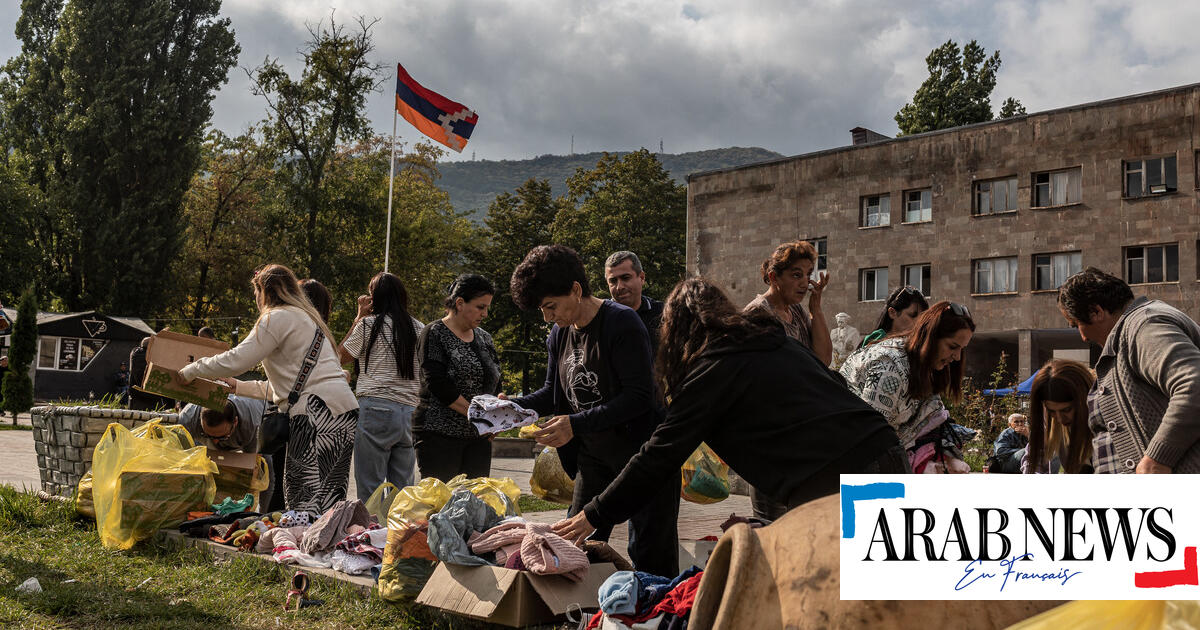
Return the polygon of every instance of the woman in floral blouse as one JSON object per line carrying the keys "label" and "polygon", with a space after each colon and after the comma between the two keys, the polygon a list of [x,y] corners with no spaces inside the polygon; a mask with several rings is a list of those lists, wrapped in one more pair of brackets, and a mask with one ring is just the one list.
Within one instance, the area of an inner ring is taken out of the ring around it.
{"label": "woman in floral blouse", "polygon": [[961,397],[963,354],[976,328],[968,309],[958,304],[942,300],[920,315],[914,328],[909,332],[890,337],[850,355],[840,370],[851,390],[883,415],[894,429],[912,457],[918,438],[928,434],[948,420],[948,414],[942,402],[943,395],[955,401]]}

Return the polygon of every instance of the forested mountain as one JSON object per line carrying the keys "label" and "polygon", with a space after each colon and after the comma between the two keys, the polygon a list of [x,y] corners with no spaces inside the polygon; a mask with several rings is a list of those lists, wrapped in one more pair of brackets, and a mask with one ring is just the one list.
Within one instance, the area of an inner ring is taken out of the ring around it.
{"label": "forested mountain", "polygon": [[[455,210],[460,212],[469,211],[475,220],[481,220],[488,206],[498,194],[512,191],[531,178],[549,180],[555,197],[565,193],[565,180],[579,168],[588,169],[594,168],[603,153],[595,152],[567,156],[547,155],[525,160],[490,160],[443,162],[438,165],[441,175],[436,185],[448,192]],[[657,156],[676,182],[684,183],[689,173],[743,165],[784,157],[779,153],[756,147],[749,148],[734,147],[677,154],[662,154]],[[615,152],[620,156],[629,152]]]}

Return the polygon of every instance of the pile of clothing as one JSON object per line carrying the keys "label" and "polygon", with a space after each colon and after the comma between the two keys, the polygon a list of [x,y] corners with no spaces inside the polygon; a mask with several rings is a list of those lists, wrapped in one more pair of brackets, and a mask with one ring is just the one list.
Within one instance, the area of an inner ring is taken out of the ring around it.
{"label": "pile of clothing", "polygon": [[218,543],[237,547],[242,550],[271,554],[276,562],[311,567],[326,567],[353,575],[369,574],[381,564],[387,532],[368,512],[362,502],[342,500],[314,521],[309,513],[292,511],[267,514],[246,511],[223,513],[220,505],[213,513],[189,513],[190,519],[179,526],[180,532],[195,537],[206,537]]}
{"label": "pile of clothing", "polygon": [[685,630],[703,573],[701,569],[693,567],[672,579],[641,572],[619,571],[610,576],[601,586],[598,592],[600,611],[593,616],[586,627],[590,630]]}
{"label": "pile of clothing", "polygon": [[454,492],[444,507],[428,518],[428,540],[431,551],[440,561],[452,564],[475,566],[492,565],[527,571],[542,575],[562,575],[573,581],[581,581],[586,575],[590,564],[587,554],[583,550],[552,532],[549,524],[533,523],[514,515],[502,516],[483,500],[468,490],[460,489]]}

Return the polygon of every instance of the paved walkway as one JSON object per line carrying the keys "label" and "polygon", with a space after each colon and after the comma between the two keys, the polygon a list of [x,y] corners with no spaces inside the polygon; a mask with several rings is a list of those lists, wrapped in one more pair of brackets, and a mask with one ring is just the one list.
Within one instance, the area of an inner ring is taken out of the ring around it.
{"label": "paved walkway", "polygon": [[[0,434],[0,483],[11,485],[17,488],[41,489],[40,478],[31,430],[2,430]],[[31,417],[27,414],[18,414],[18,425],[31,426]],[[12,421],[11,415],[5,413],[0,420],[0,424],[9,425]]]}

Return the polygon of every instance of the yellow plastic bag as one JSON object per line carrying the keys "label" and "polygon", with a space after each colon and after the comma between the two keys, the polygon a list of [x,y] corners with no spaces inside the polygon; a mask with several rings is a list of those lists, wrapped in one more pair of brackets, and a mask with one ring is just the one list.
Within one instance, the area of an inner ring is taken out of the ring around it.
{"label": "yellow plastic bag", "polygon": [[1176,630],[1200,628],[1200,601],[1075,601],[1057,607],[1008,627],[1008,630],[1059,630],[1067,628],[1087,628],[1091,630]]}
{"label": "yellow plastic bag", "polygon": [[396,493],[387,515],[387,523],[389,528],[402,529],[412,522],[419,520],[427,520],[430,515],[437,512],[449,501],[452,491],[446,484],[435,478],[425,478],[415,485],[405,487]]}
{"label": "yellow plastic bag", "polygon": [[77,513],[94,520],[96,516],[93,498],[93,478],[90,469],[80,480],[75,499],[75,505]]}
{"label": "yellow plastic bag", "polygon": [[427,534],[429,516],[443,508],[453,493],[446,484],[435,478],[425,478],[415,485],[394,492],[387,516],[388,533],[381,570],[376,583],[377,592],[383,600],[395,601],[416,596],[422,589],[432,573],[437,560],[428,547]]}
{"label": "yellow plastic bag", "polygon": [[560,503],[570,504],[573,500],[574,488],[574,482],[564,470],[555,448],[547,446],[536,457],[529,483],[532,493],[536,496],[545,500]]}
{"label": "yellow plastic bag", "polygon": [[706,444],[702,443],[685,462],[681,469],[682,478],[681,497],[690,502],[701,504],[710,504],[724,500],[729,496],[731,488],[729,476],[729,467]]}
{"label": "yellow plastic bag", "polygon": [[92,471],[93,479],[93,499],[101,541],[104,546],[126,549],[151,536],[160,528],[175,525],[184,520],[188,511],[203,509],[212,503],[215,493],[214,475],[218,468],[208,457],[205,447],[182,448],[171,430],[154,438],[153,428],[139,438],[123,426],[111,423],[94,451]]}
{"label": "yellow plastic bag", "polygon": [[520,494],[520,489],[511,478],[493,478],[487,477],[467,478],[465,474],[460,474],[449,481],[447,485],[451,491],[461,488],[466,489],[474,494],[491,507],[500,517],[511,516],[520,516],[518,501]]}
{"label": "yellow plastic bag", "polygon": [[518,437],[525,439],[534,439],[532,435],[535,432],[539,431],[543,428],[536,424],[530,424],[520,428],[518,432]]}
{"label": "yellow plastic bag", "polygon": [[369,514],[375,516],[378,522],[385,522],[389,514],[389,509],[397,494],[397,487],[390,482],[385,482],[374,490],[366,502],[365,506]]}
{"label": "yellow plastic bag", "polygon": [[156,418],[131,430],[131,433],[134,437],[165,441],[183,450],[193,448],[195,443],[191,435],[182,425],[174,424],[165,424],[163,418]]}

